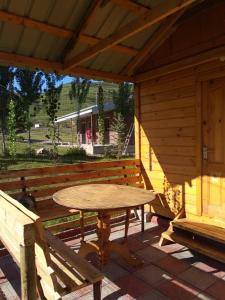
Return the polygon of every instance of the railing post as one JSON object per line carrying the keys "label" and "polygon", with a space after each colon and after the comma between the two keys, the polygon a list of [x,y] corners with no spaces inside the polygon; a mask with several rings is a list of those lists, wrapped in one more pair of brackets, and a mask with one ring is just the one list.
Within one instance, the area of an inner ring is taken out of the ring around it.
{"label": "railing post", "polygon": [[20,264],[21,284],[21,299],[24,300],[36,300],[37,298],[36,283],[36,274],[35,255],[34,244],[28,246],[26,245],[20,245]]}

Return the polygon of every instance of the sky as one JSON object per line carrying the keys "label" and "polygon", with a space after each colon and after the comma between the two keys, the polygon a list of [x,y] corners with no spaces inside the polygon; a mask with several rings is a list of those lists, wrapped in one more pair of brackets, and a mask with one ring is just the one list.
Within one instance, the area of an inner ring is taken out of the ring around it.
{"label": "sky", "polygon": [[70,83],[74,78],[75,77],[66,76],[63,78],[63,82],[62,80],[63,84],[65,84]]}
{"label": "sky", "polygon": [[[67,84],[73,81],[75,77],[68,76],[64,76],[62,81],[61,81],[57,84],[63,84],[61,83],[66,84]],[[17,89],[19,87],[15,79],[14,81],[14,85]],[[91,82],[96,83],[94,82],[99,82],[99,81],[91,79],[90,78]],[[46,88],[46,84],[44,82],[43,87],[44,90]]]}

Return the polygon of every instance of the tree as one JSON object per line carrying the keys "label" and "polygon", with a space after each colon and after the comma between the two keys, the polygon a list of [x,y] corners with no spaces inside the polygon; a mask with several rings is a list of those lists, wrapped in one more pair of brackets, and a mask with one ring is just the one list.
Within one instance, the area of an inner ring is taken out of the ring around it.
{"label": "tree", "polygon": [[28,141],[30,147],[31,141],[31,129],[33,124],[32,121],[32,117],[34,117],[40,106],[40,102],[42,90],[42,86],[44,82],[43,77],[43,73],[40,71],[32,71],[27,69],[23,69],[17,68],[15,73],[15,77],[18,85],[16,88],[16,92],[20,98],[20,104],[23,109],[23,113],[22,113],[20,118],[20,122],[28,132]]}
{"label": "tree", "polygon": [[133,120],[134,112],[134,104],[133,89],[133,85],[129,83],[125,82],[124,83],[120,83],[118,88],[118,92],[114,90],[113,93],[113,101],[115,106],[115,110],[117,114],[120,113],[123,117],[125,121],[132,120]]}
{"label": "tree", "polygon": [[8,109],[10,98],[11,91],[10,90],[10,86],[12,86],[13,76],[13,69],[10,67],[4,66],[0,66],[0,123],[2,138],[2,153],[6,155],[6,141],[7,121]]}
{"label": "tree", "polygon": [[119,113],[114,116],[113,121],[111,126],[112,132],[113,130],[116,134],[115,139],[115,143],[113,151],[118,159],[119,159],[122,157],[123,151],[124,141],[125,139],[126,125],[125,121],[121,113]]}
{"label": "tree", "polygon": [[104,95],[102,86],[100,85],[98,88],[97,98],[98,112],[98,125],[99,139],[99,143],[103,145],[105,140],[105,132],[104,115]]}
{"label": "tree", "polygon": [[16,122],[15,105],[13,99],[11,99],[9,103],[9,108],[7,124],[8,134],[8,144],[9,142],[8,148],[9,154],[12,159],[14,159],[16,154]]}
{"label": "tree", "polygon": [[123,151],[124,144],[126,135],[129,129],[126,125],[133,121],[134,113],[134,104],[133,91],[133,87],[131,84],[127,83],[122,83],[120,84],[119,85],[118,92],[114,91],[113,94],[113,100],[115,107],[115,112],[112,125],[111,127],[114,132],[116,133],[115,140],[115,145],[114,150],[118,159],[121,158]]}
{"label": "tree", "polygon": [[45,136],[52,141],[52,152],[53,158],[56,158],[58,154],[57,141],[58,139],[59,141],[59,132],[58,132],[56,123],[57,115],[58,111],[60,107],[60,96],[62,89],[62,84],[59,84],[61,78],[62,77],[56,74],[45,74],[46,82],[46,89],[44,90],[45,94],[43,98],[43,100],[48,118],[49,118],[48,123],[48,134]]}
{"label": "tree", "polygon": [[85,102],[86,101],[90,86],[91,83],[90,80],[85,79],[80,77],[78,77],[74,79],[74,80],[71,84],[71,88],[69,92],[69,96],[71,101],[73,101],[74,100],[77,105],[75,105],[75,110],[77,107],[77,111],[78,113],[76,125],[77,125],[77,141],[79,145],[80,141],[78,135],[80,131],[80,110],[82,109],[83,105]]}

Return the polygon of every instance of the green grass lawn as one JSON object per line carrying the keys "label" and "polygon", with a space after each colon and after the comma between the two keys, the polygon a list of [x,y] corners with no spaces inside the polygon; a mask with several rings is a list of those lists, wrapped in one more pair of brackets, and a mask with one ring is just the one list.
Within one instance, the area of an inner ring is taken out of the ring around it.
{"label": "green grass lawn", "polygon": [[[28,132],[17,134],[16,150],[17,154],[16,158],[14,161],[2,155],[2,148],[0,145],[0,170],[3,169],[17,169],[39,167],[48,166],[58,164],[77,163],[96,160],[101,160],[103,159],[90,157],[84,158],[76,157],[72,159],[65,155],[69,148],[67,147],[58,147],[59,155],[58,159],[54,161],[45,157],[34,157],[29,155],[30,151],[29,151],[27,139],[28,139]],[[42,142],[47,140],[46,136],[48,133],[47,125],[48,117],[43,106],[39,112],[32,119],[33,124],[39,123],[41,127],[39,128],[32,128],[31,133],[31,137],[32,141],[31,148],[33,151],[43,147],[47,149],[52,147]],[[77,110],[76,102],[71,102],[69,97],[70,83],[63,86],[60,98],[61,105],[57,115],[60,116],[70,113]],[[73,131],[73,139],[72,136],[71,128],[66,127],[66,125],[62,125],[59,127],[60,133],[60,142],[65,143],[70,143],[75,141],[75,134]],[[104,101],[106,102],[113,101],[113,91],[118,91],[118,84],[103,82],[102,84],[104,91]],[[96,95],[99,83],[93,82],[91,85],[86,101],[83,107],[87,107],[96,104]],[[2,144],[1,135],[0,137],[0,144]]]}

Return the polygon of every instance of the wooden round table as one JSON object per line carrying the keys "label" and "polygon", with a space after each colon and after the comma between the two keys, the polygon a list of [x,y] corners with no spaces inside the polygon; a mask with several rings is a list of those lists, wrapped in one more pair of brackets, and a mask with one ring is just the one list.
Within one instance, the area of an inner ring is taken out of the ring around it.
{"label": "wooden round table", "polygon": [[125,210],[134,208],[148,203],[155,199],[155,194],[151,191],[129,186],[110,184],[86,184],[88,185],[83,185],[66,188],[55,193],[53,196],[54,201],[63,206],[76,209],[81,211],[98,212],[97,233],[98,239],[95,241],[82,242],[81,246],[79,250],[79,254],[84,257],[91,252],[96,252],[99,256],[102,263],[105,264],[107,261],[110,253],[114,252],[120,255],[134,266],[140,263],[137,258],[132,255],[129,250],[126,241],[122,244],[109,240],[111,231],[110,224],[110,213],[113,211],[125,209]]}

